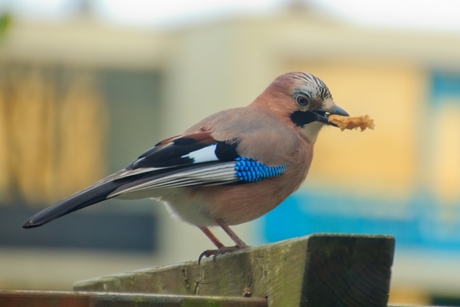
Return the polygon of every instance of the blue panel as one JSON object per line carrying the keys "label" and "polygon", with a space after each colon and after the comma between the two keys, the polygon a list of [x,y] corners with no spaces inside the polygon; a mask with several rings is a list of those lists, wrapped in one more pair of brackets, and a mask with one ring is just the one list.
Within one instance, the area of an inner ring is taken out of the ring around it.
{"label": "blue panel", "polygon": [[272,242],[305,235],[324,232],[333,233],[378,234],[386,234],[393,235],[396,239],[398,246],[414,247],[460,251],[460,207],[449,213],[449,221],[443,220],[441,216],[446,216],[442,210],[449,210],[443,206],[436,206],[429,195],[415,195],[410,199],[397,203],[393,201],[380,199],[365,199],[350,195],[334,195],[318,192],[298,192],[290,197],[282,204],[266,215],[263,219],[264,225],[263,229],[266,242]]}
{"label": "blue panel", "polygon": [[460,73],[434,72],[431,76],[430,102],[435,106],[443,102],[447,98],[460,98]]}

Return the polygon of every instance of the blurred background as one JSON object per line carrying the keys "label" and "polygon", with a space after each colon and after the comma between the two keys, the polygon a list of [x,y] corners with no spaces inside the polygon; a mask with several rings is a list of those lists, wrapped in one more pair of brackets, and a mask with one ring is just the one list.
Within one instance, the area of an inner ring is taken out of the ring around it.
{"label": "blurred background", "polygon": [[[73,282],[98,276],[194,259],[212,244],[197,228],[172,220],[161,205],[150,200],[127,202],[112,200],[67,216],[41,228],[26,230],[20,228],[23,221],[37,211],[124,167],[159,140],[179,133],[203,117],[223,109],[248,105],[277,75],[290,71],[313,72],[328,85],[336,102],[352,115],[369,114],[376,122],[375,130],[360,132],[326,128],[319,137],[310,174],[302,188],[268,215],[233,229],[251,246],[318,232],[390,234],[397,238],[390,301],[406,303],[460,305],[460,33],[459,4],[447,0],[400,1],[330,0],[214,1],[0,0],[0,288],[70,290]],[[217,235],[230,244],[219,230]]]}

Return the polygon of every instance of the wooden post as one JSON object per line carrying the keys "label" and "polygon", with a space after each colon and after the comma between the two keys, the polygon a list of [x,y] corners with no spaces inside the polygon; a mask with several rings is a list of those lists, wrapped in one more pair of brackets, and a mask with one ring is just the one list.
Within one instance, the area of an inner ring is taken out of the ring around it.
{"label": "wooden post", "polygon": [[251,248],[233,253],[218,256],[215,262],[211,259],[204,259],[200,266],[194,261],[120,274],[74,283],[74,290],[81,291],[138,293],[152,293],[190,295],[234,296],[267,298],[269,307],[325,306],[382,307],[387,306],[394,249],[394,238],[389,236],[315,234],[309,236]]}

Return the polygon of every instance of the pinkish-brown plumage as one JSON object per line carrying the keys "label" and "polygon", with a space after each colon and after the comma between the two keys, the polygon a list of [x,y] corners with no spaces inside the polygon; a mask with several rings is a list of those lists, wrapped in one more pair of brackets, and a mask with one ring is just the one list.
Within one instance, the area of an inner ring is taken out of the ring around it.
{"label": "pinkish-brown plumage", "polygon": [[[173,215],[200,228],[217,247],[217,251],[205,251],[202,256],[215,255],[246,247],[246,244],[227,226],[239,224],[258,218],[273,209],[298,188],[305,179],[311,164],[314,144],[321,127],[329,123],[326,116],[333,113],[347,116],[346,112],[335,105],[328,89],[322,81],[313,75],[299,72],[294,72],[279,76],[247,107],[225,110],[209,116],[188,129],[183,134],[161,141],[123,170],[111,175],[92,186],[40,212],[28,220],[22,227],[29,228],[39,226],[71,212],[113,197],[128,199],[149,197],[163,200]],[[235,243],[236,247],[225,247],[206,227],[220,225]]]}

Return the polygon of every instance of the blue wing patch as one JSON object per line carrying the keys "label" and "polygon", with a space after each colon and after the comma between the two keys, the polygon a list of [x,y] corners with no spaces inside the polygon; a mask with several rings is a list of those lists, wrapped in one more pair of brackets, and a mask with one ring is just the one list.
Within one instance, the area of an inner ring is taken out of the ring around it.
{"label": "blue wing patch", "polygon": [[235,159],[237,161],[234,168],[236,172],[235,175],[241,181],[254,182],[273,177],[279,176],[285,172],[287,165],[285,164],[277,166],[268,166],[251,159],[249,158],[239,157]]}

